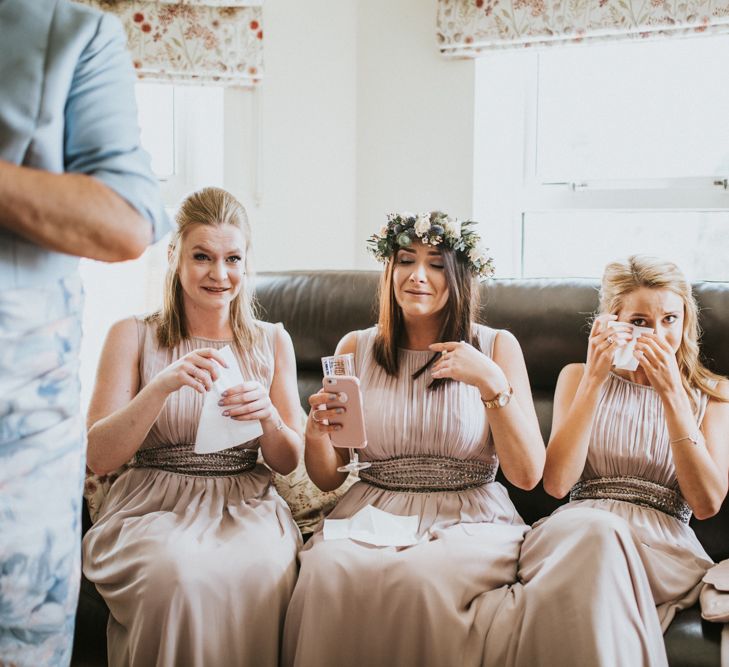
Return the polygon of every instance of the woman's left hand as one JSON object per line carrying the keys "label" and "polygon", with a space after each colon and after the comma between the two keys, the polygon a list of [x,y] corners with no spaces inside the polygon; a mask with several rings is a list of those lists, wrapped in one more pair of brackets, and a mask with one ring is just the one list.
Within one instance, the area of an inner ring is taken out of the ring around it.
{"label": "woman's left hand", "polygon": [[224,408],[223,415],[239,421],[246,420],[258,420],[263,421],[272,417],[276,411],[268,393],[259,381],[248,381],[230,388],[223,393],[223,398],[219,401],[219,405]]}
{"label": "woman's left hand", "polygon": [[494,361],[466,342],[446,342],[433,344],[428,347],[435,352],[440,352],[441,356],[433,366],[431,374],[434,379],[447,378],[475,386],[483,393],[490,395],[503,391],[508,387],[509,383],[503,371]]}
{"label": "woman's left hand", "polygon": [[634,354],[638,360],[652,387],[661,395],[681,390],[682,388],[681,376],[675,353],[667,342],[661,339],[654,333],[642,333],[636,342]]}

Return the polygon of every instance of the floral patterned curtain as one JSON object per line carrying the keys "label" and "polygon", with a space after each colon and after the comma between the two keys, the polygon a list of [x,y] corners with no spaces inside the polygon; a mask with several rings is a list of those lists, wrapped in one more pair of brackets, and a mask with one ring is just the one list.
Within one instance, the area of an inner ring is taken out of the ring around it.
{"label": "floral patterned curtain", "polygon": [[472,56],[495,49],[583,42],[590,40],[600,40],[653,37],[659,35],[729,31],[729,0],[438,0],[437,15],[437,40],[442,54],[450,56]]}
{"label": "floral patterned curtain", "polygon": [[129,49],[140,79],[180,83],[213,83],[220,85],[249,87],[259,83],[263,75],[262,58],[263,34],[261,0],[76,0],[112,13],[119,17],[126,29]]}

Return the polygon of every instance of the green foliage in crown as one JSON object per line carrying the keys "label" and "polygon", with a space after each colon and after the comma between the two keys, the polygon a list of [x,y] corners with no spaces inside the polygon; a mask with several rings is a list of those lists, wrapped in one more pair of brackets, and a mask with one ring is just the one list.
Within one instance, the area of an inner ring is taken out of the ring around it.
{"label": "green foliage in crown", "polygon": [[474,275],[482,280],[492,278],[494,274],[494,264],[488,248],[483,245],[480,236],[473,228],[476,223],[470,220],[461,221],[440,211],[421,213],[390,213],[387,217],[387,224],[383,226],[378,234],[373,234],[367,241],[369,251],[379,262],[387,262],[389,258],[395,254],[398,248],[406,248],[417,242],[433,246],[445,245],[455,251],[463,258]]}

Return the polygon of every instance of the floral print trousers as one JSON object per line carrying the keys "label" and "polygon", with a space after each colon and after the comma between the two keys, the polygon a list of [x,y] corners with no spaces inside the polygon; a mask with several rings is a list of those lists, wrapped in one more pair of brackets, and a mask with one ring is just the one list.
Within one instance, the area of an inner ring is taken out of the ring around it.
{"label": "floral print trousers", "polygon": [[74,621],[80,577],[80,518],[85,452],[85,439],[79,404],[78,356],[81,336],[81,312],[83,296],[79,277],[72,277],[43,288],[0,290],[0,666],[31,667],[66,666],[70,663]]}

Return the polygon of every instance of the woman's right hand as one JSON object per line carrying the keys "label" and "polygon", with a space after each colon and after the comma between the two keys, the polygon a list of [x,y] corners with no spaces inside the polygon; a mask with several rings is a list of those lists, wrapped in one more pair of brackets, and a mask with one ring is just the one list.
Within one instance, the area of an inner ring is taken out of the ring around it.
{"label": "woman's right hand", "polygon": [[329,408],[326,403],[337,400],[337,395],[321,389],[320,391],[310,396],[308,400],[310,407],[311,405],[306,427],[306,437],[318,437],[341,429],[341,424],[336,421],[347,409],[343,407]]}
{"label": "woman's right hand", "polygon": [[154,384],[166,395],[170,395],[185,386],[191,387],[203,395],[212,388],[213,384],[219,375],[216,363],[227,368],[227,364],[217,349],[211,348],[201,348],[190,352],[168,366],[156,376],[150,384]]}
{"label": "woman's right hand", "polygon": [[617,320],[617,316],[612,314],[597,316],[593,323],[589,338],[585,372],[587,376],[591,377],[600,382],[605,381],[613,365],[613,359],[616,346],[624,344],[631,338],[632,329],[626,322],[624,327],[609,327],[608,322]]}

